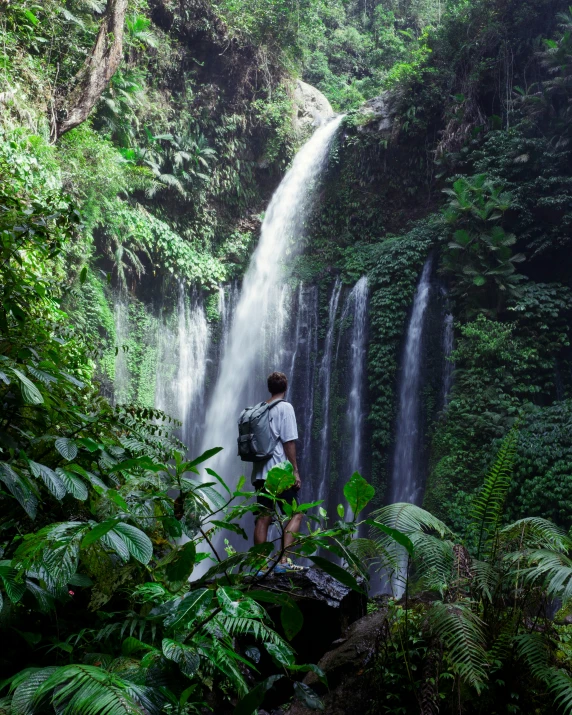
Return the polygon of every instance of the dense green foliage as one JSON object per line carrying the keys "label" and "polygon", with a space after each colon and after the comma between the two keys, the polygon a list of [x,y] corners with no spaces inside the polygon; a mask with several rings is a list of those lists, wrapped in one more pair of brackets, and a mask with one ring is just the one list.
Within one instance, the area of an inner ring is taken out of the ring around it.
{"label": "dense green foliage", "polygon": [[[358,525],[342,518],[334,524],[313,505],[293,505],[309,522],[293,548],[356,590],[372,562],[406,576],[404,601],[390,601],[384,642],[367,673],[377,712],[433,712],[437,702],[471,713],[572,711],[570,632],[549,619],[547,599],[562,598],[566,614],[571,593],[572,381],[571,166],[572,10],[561,0],[263,0],[129,1],[122,60],[88,121],[53,143],[52,114],[93,45],[106,3],[98,0],[13,0],[0,7],[0,407],[0,622],[5,636],[2,713],[204,712],[206,708],[252,713],[277,680],[297,682],[314,664],[297,664],[290,640],[303,625],[293,598],[269,596],[257,571],[271,556],[270,547],[222,551],[220,531],[243,535],[240,518],[253,510],[242,482],[234,493],[212,470],[210,484],[195,480],[199,460],[187,460],[172,418],[155,409],[156,335],[174,330],[172,308],[184,283],[204,296],[209,321],[217,322],[217,287],[242,275],[256,240],[261,213],[300,140],[293,121],[296,76],[316,85],[347,118],[332,148],[319,204],[308,222],[303,252],[288,266],[293,279],[320,285],[321,315],[334,273],[349,283],[368,273],[370,292],[368,372],[372,470],[377,499],[372,539],[356,538]],[[432,255],[434,293],[433,316],[450,310],[455,320],[454,385],[445,405],[436,398],[441,345],[436,318],[424,347],[423,431],[428,463],[424,507],[382,505],[393,451],[400,353],[416,281],[427,257]],[[372,497],[371,487],[355,475],[343,493],[354,512]],[[344,417],[335,376],[332,382],[332,420]],[[268,678],[255,671],[261,657],[271,664]],[[297,684],[294,692],[309,704],[316,697]],[[289,470],[277,469],[276,483],[290,484]],[[208,574],[189,584],[189,575],[209,564]],[[329,551],[344,568],[323,559],[318,549]]]}

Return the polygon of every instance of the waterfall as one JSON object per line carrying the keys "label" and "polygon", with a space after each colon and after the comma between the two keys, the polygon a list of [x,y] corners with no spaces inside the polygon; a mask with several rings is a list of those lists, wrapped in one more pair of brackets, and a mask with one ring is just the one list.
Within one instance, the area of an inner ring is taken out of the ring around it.
{"label": "waterfall", "polygon": [[126,403],[129,401],[130,383],[130,378],[126,352],[129,333],[129,305],[124,295],[121,292],[116,298],[114,302],[114,314],[116,350],[114,377],[114,404]]}
{"label": "waterfall", "polygon": [[450,359],[454,346],[454,319],[452,313],[448,313],[444,316],[443,339],[443,346],[442,344],[444,362],[443,369],[442,394],[442,401],[443,409],[447,408],[449,401],[453,380],[454,364]]}
{"label": "waterfall", "polygon": [[299,457],[298,461],[304,478],[310,474],[313,417],[314,419],[315,375],[315,366],[318,349],[318,290],[316,286],[305,287],[301,283],[298,290],[297,303],[296,322],[294,336],[295,351],[292,356],[290,367],[291,382],[290,387],[290,398],[296,408],[299,436],[298,447]]}
{"label": "waterfall", "polygon": [[179,352],[177,390],[178,413],[183,424],[182,428],[183,440],[190,448],[196,447],[197,439],[201,431],[203,416],[205,379],[206,375],[209,340],[209,330],[203,305],[194,293],[189,304],[182,284],[179,289],[178,312],[178,342]]}
{"label": "waterfall", "polygon": [[330,406],[331,396],[330,391],[332,368],[332,360],[335,328],[335,324],[342,285],[339,276],[335,282],[329,302],[328,325],[318,379],[322,409],[322,428],[320,434],[320,455],[318,469],[318,489],[319,499],[325,499],[326,489],[329,483],[328,472],[330,449]]}
{"label": "waterfall", "polygon": [[430,257],[425,264],[417,287],[407,333],[402,365],[393,470],[390,499],[391,503],[402,502],[418,503],[421,497],[422,485],[420,470],[420,458],[422,451],[421,406],[421,387],[422,347],[426,313],[429,301],[432,260]]}
{"label": "waterfall", "polygon": [[258,402],[266,396],[265,377],[269,370],[287,370],[289,366],[285,359],[290,350],[284,344],[283,335],[291,315],[291,290],[285,288],[282,276],[282,262],[295,252],[304,228],[305,220],[312,206],[316,186],[328,156],[329,148],[343,117],[339,117],[321,125],[295,157],[293,164],[274,194],[267,209],[259,242],[244,279],[241,294],[235,309],[227,343],[223,350],[219,374],[207,412],[203,443],[204,449],[220,446],[225,448],[211,466],[219,471],[223,477],[231,482],[248,468],[236,458],[236,421],[240,412],[246,405]]}
{"label": "waterfall", "polygon": [[174,312],[161,313],[156,321],[154,340],[157,357],[155,369],[155,406],[180,420],[182,424],[181,433],[182,440],[194,451],[201,446],[196,444],[204,418],[204,407],[205,385],[211,336],[202,301],[194,290],[189,297],[182,283],[179,287],[177,304]]}
{"label": "waterfall", "polygon": [[368,287],[367,278],[362,277],[352,290],[348,298],[353,308],[353,322],[351,334],[351,379],[347,417],[350,439],[348,458],[350,472],[357,471],[363,473],[362,452],[364,413],[363,394],[366,351],[366,338]]}

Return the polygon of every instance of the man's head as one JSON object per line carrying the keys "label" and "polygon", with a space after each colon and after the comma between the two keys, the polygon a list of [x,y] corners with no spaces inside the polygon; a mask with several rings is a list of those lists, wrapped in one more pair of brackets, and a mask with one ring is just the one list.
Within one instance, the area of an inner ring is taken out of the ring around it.
{"label": "man's head", "polygon": [[269,375],[267,382],[269,391],[272,396],[286,392],[288,384],[287,378],[285,374],[281,372],[274,372]]}

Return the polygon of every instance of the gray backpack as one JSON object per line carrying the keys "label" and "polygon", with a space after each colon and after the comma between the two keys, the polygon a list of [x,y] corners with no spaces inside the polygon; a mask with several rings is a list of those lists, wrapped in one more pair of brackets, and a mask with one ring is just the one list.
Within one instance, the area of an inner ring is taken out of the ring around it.
{"label": "gray backpack", "polygon": [[269,403],[263,402],[251,407],[245,408],[238,419],[238,454],[242,461],[253,462],[263,462],[268,460],[272,455],[279,439],[273,435],[270,425],[270,411],[284,399],[278,399]]}

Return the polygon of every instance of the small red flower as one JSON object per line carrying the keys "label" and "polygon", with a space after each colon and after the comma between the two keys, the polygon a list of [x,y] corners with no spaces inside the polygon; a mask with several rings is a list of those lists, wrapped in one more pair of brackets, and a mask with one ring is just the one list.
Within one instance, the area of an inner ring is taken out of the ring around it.
{"label": "small red flower", "polygon": [[71,590],[69,590],[68,593],[70,596],[74,596],[75,594],[75,592]]}

